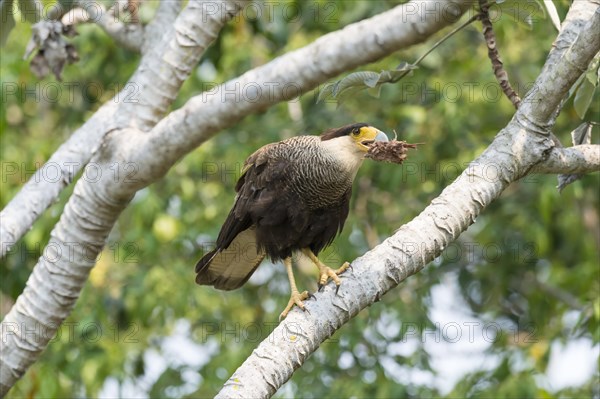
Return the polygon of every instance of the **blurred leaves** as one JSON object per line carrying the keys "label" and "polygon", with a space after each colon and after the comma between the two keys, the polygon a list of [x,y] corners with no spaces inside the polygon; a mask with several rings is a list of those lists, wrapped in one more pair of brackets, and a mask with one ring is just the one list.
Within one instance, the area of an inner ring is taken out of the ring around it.
{"label": "blurred leaves", "polygon": [[[178,162],[163,179],[138,193],[117,223],[71,316],[40,359],[7,397],[211,397],[277,323],[277,317],[290,297],[284,267],[266,262],[243,288],[226,293],[194,284],[194,264],[215,239],[235,196],[234,187],[245,158],[262,145],[298,134],[316,134],[332,126],[364,121],[409,142],[427,142],[399,165],[365,162],[357,177],[349,217],[343,231],[322,259],[332,264],[356,258],[420,213],[490,142],[515,112],[496,89],[479,30],[468,28],[429,55],[423,70],[381,90],[378,98],[350,94],[341,105],[326,98],[317,104],[318,89],[296,100],[303,117],[293,120],[287,103],[277,105],[222,132]],[[600,242],[599,175],[586,175],[558,196],[554,176],[528,176],[508,188],[441,257],[360,314],[322,346],[275,396],[280,397],[561,397],[598,397],[593,378],[587,383],[548,390],[548,366],[553,343],[600,340],[598,248]],[[0,60],[3,102],[0,112],[1,159],[0,206],[4,206],[63,141],[125,82],[138,65],[139,56],[120,48],[95,25],[82,25],[73,41],[82,60],[63,72],[63,83],[48,77],[38,81],[21,57],[31,34],[31,24],[16,24]],[[202,67],[186,81],[174,108],[203,90],[354,21],[398,5],[391,1],[325,2],[288,1],[250,11],[230,23],[205,58],[215,70]],[[533,30],[515,29],[513,20],[501,18],[493,23],[499,39],[508,44],[501,54],[515,86],[524,92],[538,75],[557,32],[551,23],[533,24]],[[0,263],[2,312],[22,291],[71,192],[71,186]],[[468,340],[467,328],[460,343],[445,343],[442,333],[451,321],[460,324],[467,320],[502,326],[502,336],[481,346]],[[582,123],[574,107],[566,106],[553,131],[562,138]],[[359,90],[378,89],[380,80],[396,77],[374,72],[357,77]],[[314,267],[296,269],[298,288],[316,290]],[[402,51],[401,59],[415,60],[433,45],[427,43]],[[370,66],[373,71],[395,71],[398,57],[391,56]],[[592,99],[585,120],[600,120],[600,104]],[[186,341],[176,330],[182,320],[190,325]],[[566,15],[567,1],[555,2],[559,15]],[[583,309],[573,309],[563,294],[568,293]],[[577,135],[598,143],[596,126],[591,135]],[[439,364],[449,359],[457,385],[447,367]],[[454,287],[450,294],[439,297],[439,290]],[[57,88],[58,96],[51,96],[48,89]]]}
{"label": "blurred leaves", "polygon": [[0,0],[0,16],[2,24],[0,28],[0,47],[4,46],[13,28],[15,27],[16,23],[14,16],[15,6],[18,7],[19,14],[23,22],[36,23],[39,19],[39,12],[42,6],[35,0],[19,0],[16,2],[16,6],[14,0]]}
{"label": "blurred leaves", "polygon": [[495,10],[499,15],[501,17],[507,16],[514,21],[530,30],[532,30],[536,21],[542,18],[545,18],[545,13],[540,0],[495,0],[496,4]]}
{"label": "blurred leaves", "polygon": [[10,33],[15,26],[15,22],[13,14],[13,0],[0,0],[0,16],[2,23],[0,29],[0,46],[4,46],[7,40]]}

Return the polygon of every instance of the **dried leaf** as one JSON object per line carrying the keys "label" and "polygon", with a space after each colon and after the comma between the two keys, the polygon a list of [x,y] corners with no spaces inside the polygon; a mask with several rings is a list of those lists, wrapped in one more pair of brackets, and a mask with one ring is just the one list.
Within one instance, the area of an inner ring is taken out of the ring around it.
{"label": "dried leaf", "polygon": [[[591,144],[591,140],[592,130],[593,125],[588,122],[584,122],[571,132],[572,142],[574,146],[578,145]],[[558,182],[557,188],[560,192],[568,185],[580,179],[584,175],[578,174],[561,174],[557,176]]]}
{"label": "dried leaf", "polygon": [[558,183],[557,188],[560,194],[565,187],[574,182],[580,179],[583,175],[577,174],[569,174],[565,175],[559,175],[558,178]]}
{"label": "dried leaf", "polygon": [[592,129],[593,125],[588,122],[584,122],[571,132],[572,142],[574,146],[578,145],[591,144]]}
{"label": "dried leaf", "polygon": [[55,21],[42,21],[33,25],[32,30],[32,36],[27,46],[24,58],[28,57],[37,49],[39,49],[29,65],[33,73],[40,79],[52,72],[58,80],[61,80],[62,70],[66,64],[70,64],[78,60],[78,55],[73,45],[67,42],[64,37],[66,35],[75,35],[73,26],[65,27],[61,22]]}

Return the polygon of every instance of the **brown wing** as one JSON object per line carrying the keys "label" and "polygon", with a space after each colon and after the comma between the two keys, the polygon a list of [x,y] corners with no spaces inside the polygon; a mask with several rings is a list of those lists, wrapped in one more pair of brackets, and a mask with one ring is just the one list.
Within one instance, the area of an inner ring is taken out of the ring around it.
{"label": "brown wing", "polygon": [[275,197],[276,190],[273,186],[273,182],[281,181],[285,173],[284,168],[278,167],[280,163],[270,157],[270,151],[277,143],[261,147],[246,160],[242,174],[235,187],[237,193],[234,204],[225,221],[218,236],[215,250],[204,255],[197,264],[195,269],[197,274],[196,281],[200,284],[212,285],[220,289],[234,289],[244,284],[256,269],[265,256],[265,250],[258,245],[254,225],[256,221],[257,209],[266,207]]}

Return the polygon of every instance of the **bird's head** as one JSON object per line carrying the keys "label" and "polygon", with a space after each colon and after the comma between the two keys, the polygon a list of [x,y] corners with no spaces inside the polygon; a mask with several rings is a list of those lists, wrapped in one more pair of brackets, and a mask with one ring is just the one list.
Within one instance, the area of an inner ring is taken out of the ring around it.
{"label": "bird's head", "polygon": [[389,140],[386,134],[376,128],[364,123],[356,123],[337,128],[329,129],[320,136],[322,141],[332,140],[332,144],[337,144],[352,149],[356,152],[363,155],[369,150],[370,145],[377,141],[389,141]]}
{"label": "bird's head", "polygon": [[358,168],[369,149],[369,146],[378,141],[389,141],[387,135],[376,128],[364,123],[356,123],[337,128],[333,128],[326,131],[320,136],[321,140],[323,146],[331,151],[338,159],[342,160],[346,163],[353,169]]}

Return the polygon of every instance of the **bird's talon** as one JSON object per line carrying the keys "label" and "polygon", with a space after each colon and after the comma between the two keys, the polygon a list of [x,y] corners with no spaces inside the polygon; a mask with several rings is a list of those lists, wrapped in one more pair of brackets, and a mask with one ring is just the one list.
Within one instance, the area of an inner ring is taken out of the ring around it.
{"label": "bird's talon", "polygon": [[338,290],[339,292],[340,285],[337,285],[336,290],[336,295],[338,295]]}
{"label": "bird's talon", "polygon": [[322,291],[324,287],[324,285],[320,283],[318,283],[318,291],[321,292],[322,292]]}
{"label": "bird's talon", "polygon": [[324,265],[319,266],[320,271],[319,290],[320,291],[323,286],[325,286],[329,279],[333,280],[338,287],[341,283],[339,275],[347,269],[349,264],[347,262],[339,268],[334,270]]}
{"label": "bird's talon", "polygon": [[310,294],[306,291],[299,293],[296,291],[292,291],[290,298],[287,305],[284,310],[279,317],[279,321],[280,321],[287,316],[289,312],[293,307],[295,305],[304,311],[309,311],[305,307],[303,300],[307,299]]}

